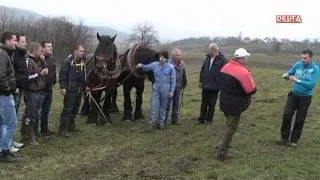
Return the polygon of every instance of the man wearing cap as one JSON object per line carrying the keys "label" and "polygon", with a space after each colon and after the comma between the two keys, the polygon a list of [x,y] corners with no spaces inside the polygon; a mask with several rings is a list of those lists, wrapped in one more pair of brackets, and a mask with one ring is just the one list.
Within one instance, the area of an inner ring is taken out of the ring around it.
{"label": "man wearing cap", "polygon": [[[283,78],[292,81],[293,85],[292,90],[288,93],[288,97],[286,105],[284,109],[282,120],[281,133],[281,144],[286,145],[290,143],[290,146],[294,147],[298,147],[298,142],[301,136],[304,123],[312,98],[319,74],[319,68],[312,60],[313,54],[311,50],[307,49],[302,52],[301,56],[301,60],[295,63],[289,71],[283,75]],[[292,132],[291,130],[292,117],[296,110],[296,117]]]}
{"label": "man wearing cap", "polygon": [[217,155],[217,159],[222,161],[225,160],[232,138],[235,133],[239,123],[241,114],[243,112],[248,108],[251,102],[251,97],[256,91],[256,87],[255,82],[252,75],[250,71],[246,66],[247,60],[250,55],[245,49],[240,48],[235,51],[234,58],[229,61],[221,70],[221,81],[220,104],[220,108],[224,113],[227,119],[225,127],[226,128],[222,135],[219,143],[217,147],[218,148]]}
{"label": "man wearing cap", "polygon": [[202,65],[199,78],[200,88],[202,88],[202,99],[201,103],[200,114],[198,118],[198,124],[203,124],[212,123],[212,122],[214,118],[215,107],[217,99],[218,94],[220,90],[220,72],[221,68],[225,65],[227,61],[226,60],[222,53],[219,52],[219,48],[217,44],[213,43],[211,43],[208,48],[208,53]]}

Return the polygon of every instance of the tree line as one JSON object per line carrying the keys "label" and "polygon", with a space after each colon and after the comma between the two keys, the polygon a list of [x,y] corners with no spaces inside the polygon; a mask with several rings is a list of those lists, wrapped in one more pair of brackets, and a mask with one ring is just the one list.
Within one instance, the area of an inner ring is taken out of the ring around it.
{"label": "tree line", "polygon": [[93,28],[86,26],[81,22],[77,24],[73,23],[65,17],[52,17],[54,18],[44,17],[35,19],[28,17],[22,16],[13,12],[8,8],[2,8],[0,14],[0,32],[9,31],[17,33],[24,33],[27,37],[27,42],[40,42],[44,40],[49,40],[53,42],[55,55],[58,61],[62,61],[65,56],[72,51],[73,47],[77,44],[82,44],[90,50],[92,49],[91,44],[93,37]]}
{"label": "tree line", "polygon": [[282,38],[284,39],[278,39],[274,37],[256,38],[245,37],[243,38],[240,36],[233,36],[235,37],[229,36],[231,37],[206,37],[192,38],[188,38],[173,42],[172,45],[185,47],[185,49],[189,49],[204,48],[211,42],[215,42],[222,47],[237,47],[241,46],[253,52],[258,53],[263,53],[275,55],[280,53],[285,54],[296,54],[307,48],[312,49],[316,53],[320,54],[320,43],[317,39],[309,40],[311,39],[306,39],[302,41],[298,41]]}

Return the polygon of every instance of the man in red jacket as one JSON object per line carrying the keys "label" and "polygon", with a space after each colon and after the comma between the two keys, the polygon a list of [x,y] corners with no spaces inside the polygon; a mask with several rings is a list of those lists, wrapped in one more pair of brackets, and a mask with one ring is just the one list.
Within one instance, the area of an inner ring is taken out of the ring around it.
{"label": "man in red jacket", "polygon": [[239,123],[241,114],[243,112],[249,107],[251,101],[251,97],[256,91],[255,82],[250,71],[246,66],[247,62],[247,58],[251,55],[245,49],[241,48],[236,50],[234,56],[235,58],[229,61],[221,70],[221,83],[220,104],[220,108],[224,113],[227,119],[225,132],[223,134],[218,146],[217,159],[221,161],[225,160],[232,138],[235,133]]}

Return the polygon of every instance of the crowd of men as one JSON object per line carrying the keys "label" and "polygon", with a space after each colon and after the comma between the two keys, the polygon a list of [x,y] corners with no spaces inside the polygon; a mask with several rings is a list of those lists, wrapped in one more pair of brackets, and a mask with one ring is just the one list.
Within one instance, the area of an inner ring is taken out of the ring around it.
{"label": "crowd of men", "polygon": [[[40,43],[34,42],[28,44],[25,34],[5,32],[1,34],[0,55],[0,157],[0,161],[18,161],[22,159],[16,153],[22,146],[27,145],[35,146],[39,145],[37,139],[40,135],[51,136],[52,132],[48,127],[48,122],[53,96],[53,88],[57,82],[56,71],[56,62],[53,56],[53,44],[49,41],[44,41]],[[248,59],[251,55],[246,49],[240,48],[235,51],[232,59],[226,60],[225,56],[220,52],[217,44],[213,43],[208,46],[208,51],[201,67],[199,81],[199,86],[202,90],[202,98],[199,117],[196,124],[213,124],[215,117],[215,108],[218,97],[220,101],[220,108],[224,113],[227,119],[225,131],[217,146],[217,160],[225,160],[233,136],[239,124],[241,115],[251,105],[251,97],[257,90],[254,78],[247,66]],[[169,113],[171,108],[171,124],[180,124],[181,96],[187,85],[186,65],[182,58],[182,50],[178,48],[173,48],[170,55],[168,51],[159,52],[159,60],[149,64],[137,64],[136,68],[144,72],[152,71],[155,77],[155,81],[152,85],[152,91],[150,108],[149,129],[164,129],[168,127],[169,121]],[[319,68],[312,60],[312,50],[304,50],[301,55],[301,59],[282,77],[293,82],[293,87],[288,96],[288,100],[283,115],[283,121],[281,129],[281,139],[280,143],[297,147],[302,131],[303,126],[319,75]],[[86,88],[84,49],[82,45],[76,45],[71,54],[66,57],[61,66],[59,73],[59,82],[61,93],[64,97],[63,108],[60,119],[59,136],[70,137],[75,127],[75,118],[78,113],[82,98]],[[14,141],[18,120],[19,107],[23,98],[26,107],[21,122],[21,143]],[[296,119],[292,132],[290,131],[292,118],[295,111],[297,111]]]}

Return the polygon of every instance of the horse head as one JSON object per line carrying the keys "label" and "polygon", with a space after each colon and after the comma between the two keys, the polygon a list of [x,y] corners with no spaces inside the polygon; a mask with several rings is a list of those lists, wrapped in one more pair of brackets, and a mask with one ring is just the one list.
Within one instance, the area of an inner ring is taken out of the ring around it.
{"label": "horse head", "polygon": [[94,66],[96,73],[97,73],[103,78],[116,78],[120,72],[120,63],[118,58],[117,49],[114,43],[116,37],[116,33],[113,37],[102,35],[101,37],[98,32],[97,34],[97,38],[99,42],[97,46],[93,55],[94,62]]}

